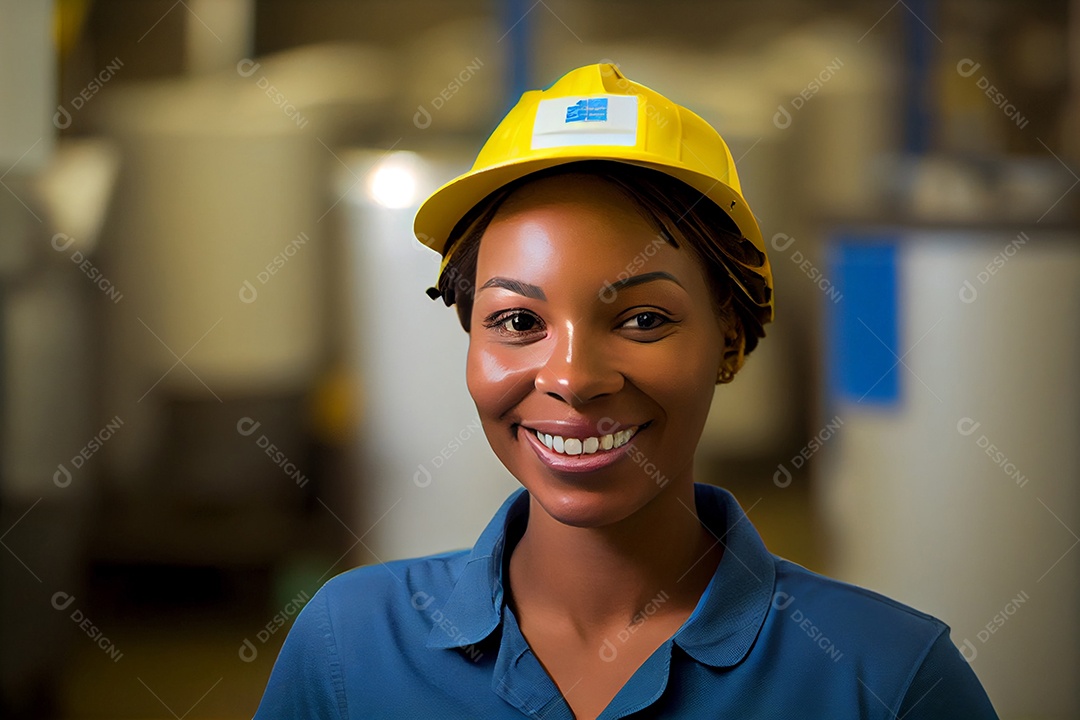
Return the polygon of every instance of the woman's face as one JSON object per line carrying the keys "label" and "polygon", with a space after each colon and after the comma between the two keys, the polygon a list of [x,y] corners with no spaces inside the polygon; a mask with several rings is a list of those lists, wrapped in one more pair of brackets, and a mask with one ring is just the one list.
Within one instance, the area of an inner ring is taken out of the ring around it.
{"label": "woman's face", "polygon": [[[635,513],[666,489],[691,481],[694,452],[710,407],[723,348],[723,331],[714,312],[704,271],[690,251],[667,244],[626,195],[600,179],[580,174],[537,180],[513,194],[500,208],[480,241],[467,364],[467,382],[489,442],[499,459],[553,518],[572,526],[593,527],[614,523]],[[536,434],[551,435],[551,449]]]}

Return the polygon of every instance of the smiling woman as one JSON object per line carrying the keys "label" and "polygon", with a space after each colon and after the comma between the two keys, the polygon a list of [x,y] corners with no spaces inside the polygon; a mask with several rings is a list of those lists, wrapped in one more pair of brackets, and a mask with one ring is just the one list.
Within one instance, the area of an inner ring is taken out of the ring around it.
{"label": "smiling woman", "polygon": [[486,436],[497,457],[523,486],[506,500],[472,549],[357,568],[330,580],[301,612],[281,651],[256,718],[563,718],[678,717],[989,719],[997,714],[941,621],[872,592],[824,577],[769,553],[733,495],[717,486],[695,481],[692,462],[718,383],[731,382],[773,318],[772,274],[757,223],[745,202],[727,145],[700,117],[626,77],[612,64],[575,69],[546,90],[526,93],[487,141],[471,171],[438,189],[416,213],[416,237],[445,257],[436,286],[427,293],[455,307],[469,339],[465,378]]}
{"label": "smiling woman", "polygon": [[[733,375],[743,357],[741,323],[731,310],[728,283],[723,315],[715,312],[714,293],[697,257],[670,244],[659,249],[648,263],[649,273],[628,278],[610,301],[599,296],[606,283],[655,237],[656,231],[621,190],[596,177],[571,172],[532,181],[504,202],[485,231],[476,260],[477,291],[472,302],[467,380],[494,452],[535,499],[564,524],[598,526],[622,520],[663,490],[654,482],[627,482],[630,473],[619,460],[629,451],[628,441],[658,464],[662,473],[684,488],[688,508],[693,506],[688,478],[695,449],[712,401],[712,389],[721,367]],[[598,446],[611,433],[611,448]],[[687,512],[675,504],[680,517]]]}

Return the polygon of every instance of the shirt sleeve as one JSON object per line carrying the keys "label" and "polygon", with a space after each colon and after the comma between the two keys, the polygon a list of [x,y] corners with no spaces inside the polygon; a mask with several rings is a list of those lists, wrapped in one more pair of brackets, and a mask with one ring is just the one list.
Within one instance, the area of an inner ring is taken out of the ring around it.
{"label": "shirt sleeve", "polygon": [[341,666],[330,617],[326,587],[324,585],[302,609],[289,632],[277,658],[259,706],[253,720],[346,720],[347,710]]}
{"label": "shirt sleeve", "polygon": [[937,638],[922,662],[905,695],[897,716],[909,720],[945,720],[963,717],[967,720],[1000,720],[979,680],[950,638],[947,628]]}

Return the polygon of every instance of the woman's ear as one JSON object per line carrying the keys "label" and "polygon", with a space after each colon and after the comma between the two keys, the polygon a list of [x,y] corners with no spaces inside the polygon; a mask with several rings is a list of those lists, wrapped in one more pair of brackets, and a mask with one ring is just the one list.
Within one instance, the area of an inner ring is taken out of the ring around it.
{"label": "woman's ear", "polygon": [[470,332],[472,304],[471,297],[461,300],[455,302],[455,308],[462,328],[468,333]]}
{"label": "woman's ear", "polygon": [[745,362],[745,333],[741,322],[736,316],[724,334],[724,344],[718,376],[725,382],[729,382],[742,367]]}

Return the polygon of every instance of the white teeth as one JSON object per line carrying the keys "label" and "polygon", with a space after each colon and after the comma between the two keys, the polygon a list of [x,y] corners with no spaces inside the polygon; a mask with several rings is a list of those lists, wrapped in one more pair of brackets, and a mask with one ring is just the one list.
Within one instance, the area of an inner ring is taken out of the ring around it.
{"label": "white teeth", "polygon": [[533,430],[535,434],[547,447],[560,454],[572,455],[591,454],[595,453],[599,450],[609,450],[623,446],[635,435],[639,427],[633,427],[597,437],[593,436],[584,439],[574,438],[565,438],[561,436],[548,434]]}

